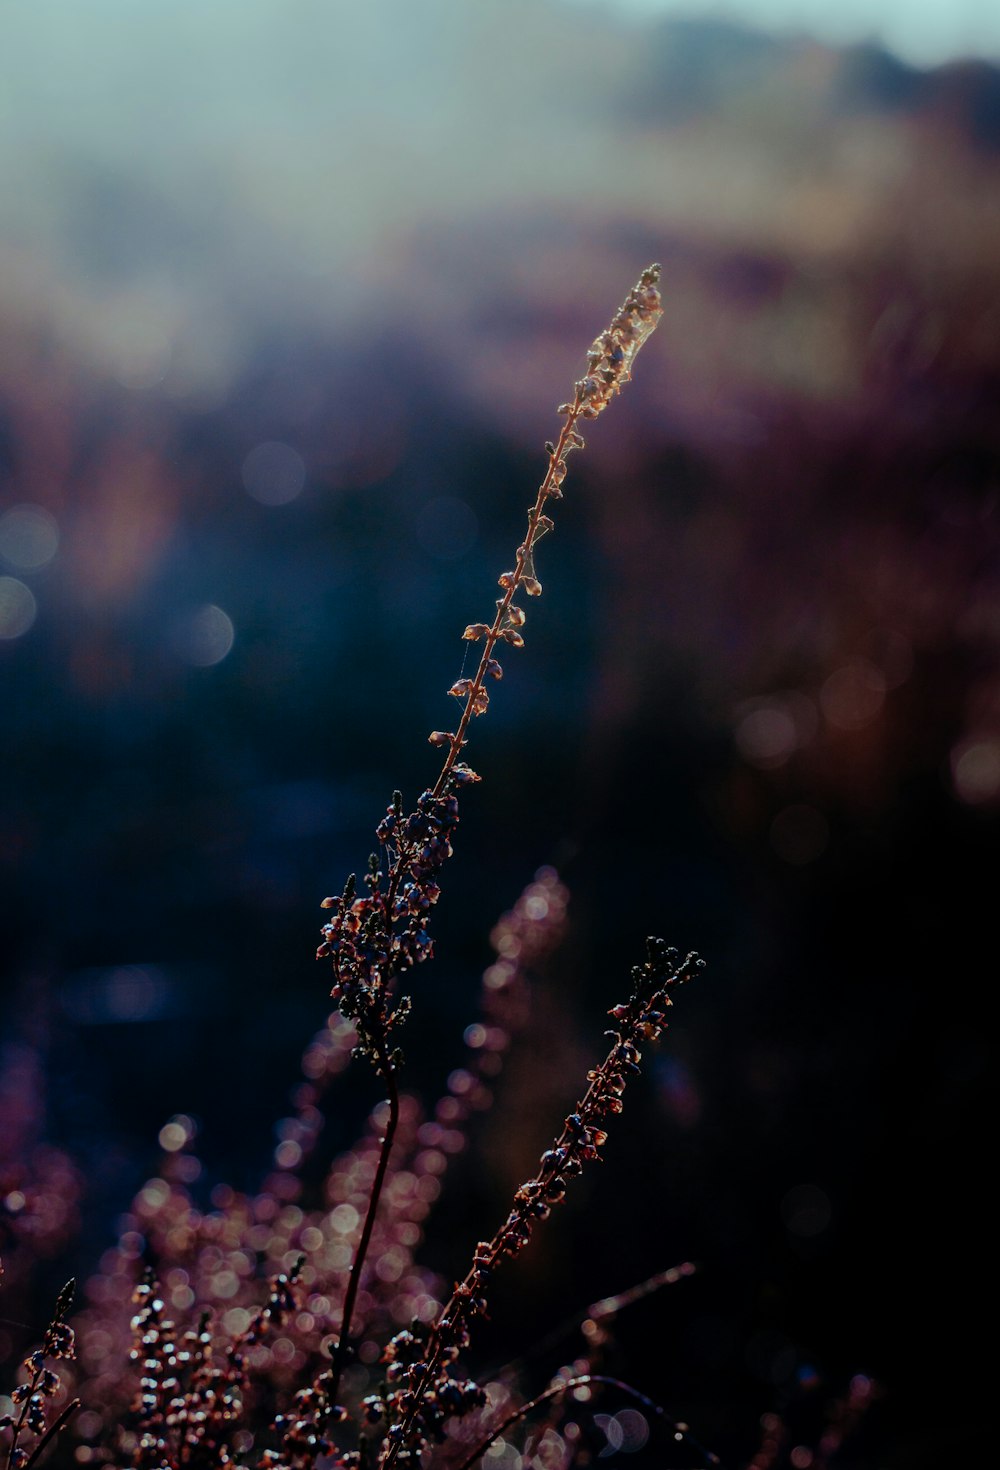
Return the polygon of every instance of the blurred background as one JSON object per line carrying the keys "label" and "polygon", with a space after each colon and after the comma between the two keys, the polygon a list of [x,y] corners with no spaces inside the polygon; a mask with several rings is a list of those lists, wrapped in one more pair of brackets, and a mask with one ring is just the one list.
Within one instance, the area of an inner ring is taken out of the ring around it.
{"label": "blurred background", "polygon": [[[545,589],[468,753],[485,781],[470,792],[436,924],[440,957],[416,979],[410,1075],[435,1096],[474,1014],[490,926],[543,861],[556,863],[572,891],[571,932],[468,1163],[445,1195],[431,1265],[457,1273],[566,1109],[650,930],[709,960],[617,1130],[606,1165],[520,1261],[483,1351],[500,1354],[596,1298],[689,1257],[701,1272],[621,1319],[622,1365],[737,1465],[755,1452],[759,1417],[871,1374],[885,1392],[841,1464],[921,1468],[986,1446],[986,1372],[967,1333],[988,1292],[985,1123],[1000,774],[1000,427],[1000,22],[994,8],[853,2],[830,17],[787,0],[714,11],[565,0],[146,3],[33,0],[0,19],[0,843],[3,969],[0,1102],[0,1351],[13,1356],[44,1322],[55,1284],[92,1269],[134,1191],[157,1166],[157,1132],[174,1112],[198,1117],[205,1189],[221,1178],[247,1188],[265,1171],[302,1047],[325,1016],[328,977],[312,960],[322,897],[363,865],[393,786],[411,802],[437,770],[425,733],[448,724],[464,624],[488,615],[585,348],[647,262],[662,261],[666,314],[622,400],[593,428],[537,562]],[[375,1097],[363,1075],[334,1096],[329,1146],[346,1146]]]}

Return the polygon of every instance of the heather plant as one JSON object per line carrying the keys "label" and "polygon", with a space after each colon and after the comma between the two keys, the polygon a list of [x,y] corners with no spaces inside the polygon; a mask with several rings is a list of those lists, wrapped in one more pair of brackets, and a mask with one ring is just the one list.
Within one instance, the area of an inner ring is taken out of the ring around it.
{"label": "heather plant", "polygon": [[[431,918],[459,822],[460,796],[481,778],[462,758],[474,720],[488,711],[490,687],[504,672],[497,653],[523,648],[526,613],[515,597],[541,595],[535,548],[554,527],[549,511],[562,498],[569,454],[585,446],[580,425],[597,417],[628,382],[637,352],[660,320],[659,267],[650,266],[593,345],[571,398],[560,406],[561,432],[547,444],[545,472],[491,620],[468,624],[462,638],[482,645],[476,671],[447,690],[461,708],[454,730],[434,730],[428,739],[443,754],[438,774],[408,813],[397,790],[376,830],[378,845],[359,884],[352,874],[338,896],[327,898],[318,957],[329,966],[334,1011],[309,1045],[269,1172],[255,1194],[219,1184],[203,1209],[191,1189],[200,1172],[190,1118],[177,1116],[161,1130],[161,1168],[134,1199],[117,1242],[102,1258],[75,1323],[80,1355],[73,1375],[74,1331],[66,1323],[71,1288],[61,1294],[41,1348],[27,1357],[0,1432],[5,1470],[29,1470],[76,1413],[76,1463],[141,1470],[219,1470],[240,1464],[260,1470],[472,1469],[483,1456],[534,1421],[520,1464],[557,1470],[587,1463],[591,1451],[572,1410],[600,1392],[641,1407],[649,1422],[711,1464],[716,1459],[642,1387],[603,1371],[602,1357],[616,1314],[633,1300],[691,1273],[685,1264],[587,1310],[582,1351],[544,1386],[523,1384],[513,1371],[478,1383],[467,1364],[475,1330],[488,1311],[497,1276],[566,1197],[575,1178],[600,1157],[646,1046],[662,1037],[676,994],[703,962],[650,937],[626,998],[611,1006],[605,1051],[497,1227],[474,1246],[465,1276],[451,1286],[419,1264],[418,1252],[448,1165],[467,1145],[475,1111],[488,1107],[506,1048],[529,1014],[531,980],[563,933],[568,895],[555,871],[542,869],[492,934],[496,958],[483,977],[480,1015],[465,1030],[466,1058],[431,1111],[401,1086],[404,1026],[412,1004],[403,979],[432,955]],[[352,1058],[368,1064],[382,1092],[359,1142],[333,1162],[317,1188],[305,1171],[322,1135],[324,1093]]]}
{"label": "heather plant", "polygon": [[[0,1417],[0,1431],[5,1435],[4,1470],[30,1470],[80,1406],[80,1400],[69,1398],[57,1365],[67,1362],[75,1356],[76,1340],[74,1331],[65,1320],[74,1297],[75,1281],[69,1280],[59,1294],[41,1345],[26,1356],[21,1366],[22,1377],[11,1393],[12,1412]],[[0,1261],[0,1282],[4,1274]]]}
{"label": "heather plant", "polygon": [[[569,453],[585,446],[579,425],[597,417],[628,380],[636,354],[661,316],[657,267],[650,267],[588,352],[587,371],[561,408],[562,430],[546,447],[547,466],[511,570],[502,573],[494,618],[466,626],[463,639],[482,644],[477,671],[450,686],[462,709],[454,731],[433,731],[429,742],[444,753],[439,775],[408,814],[397,791],[376,831],[380,846],[359,886],[352,875],[328,909],[318,954],[330,964],[335,1012],[303,1057],[304,1078],[280,1132],[273,1171],[254,1198],[218,1186],[210,1212],[198,1211],[187,1187],[194,1175],[191,1120],[176,1118],[163,1130],[164,1166],[138,1195],[118,1245],[104,1257],[81,1319],[83,1396],[106,1411],[90,1411],[91,1442],[78,1458],[136,1466],[227,1465],[253,1457],[262,1466],[418,1464],[432,1445],[456,1446],[470,1464],[529,1410],[512,1392],[495,1390],[492,1398],[459,1366],[475,1319],[485,1314],[493,1274],[504,1260],[518,1254],[588,1162],[598,1157],[644,1043],[660,1035],[674,991],[701,963],[651,939],[645,961],[634,968],[632,998],[612,1010],[611,1046],[498,1230],[476,1247],[468,1274],[451,1292],[414,1263],[414,1249],[448,1161],[463,1147],[471,1112],[485,1103],[511,1033],[524,1018],[527,975],[561,933],[566,895],[555,873],[543,870],[493,934],[498,957],[484,978],[482,1015],[466,1032],[469,1064],[450,1073],[448,1093],[426,1120],[416,1099],[400,1091],[400,1033],[412,1001],[400,991],[401,977],[431,955],[430,918],[459,819],[459,792],[480,777],[461,759],[472,721],[489,708],[487,685],[503,676],[498,650],[523,648],[526,616],[515,595],[540,596],[536,543],[554,527],[548,508],[562,497]],[[368,1062],[387,1093],[358,1146],[331,1166],[317,1207],[300,1206],[302,1166],[313,1151],[322,1123],[321,1094],[351,1054]],[[139,1391],[123,1371],[122,1315],[126,1293],[134,1298],[131,1357],[139,1370]],[[587,1377],[579,1374],[545,1390],[538,1403],[562,1397]],[[255,1305],[262,1275],[270,1281],[266,1302]]]}

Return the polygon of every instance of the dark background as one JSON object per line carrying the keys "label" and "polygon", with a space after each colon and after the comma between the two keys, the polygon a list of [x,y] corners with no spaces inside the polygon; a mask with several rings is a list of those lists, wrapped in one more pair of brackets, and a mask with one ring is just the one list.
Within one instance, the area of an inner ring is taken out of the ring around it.
{"label": "dark background", "polygon": [[[431,6],[418,27],[403,6],[355,14],[306,6],[282,26],[256,11],[236,33],[191,11],[110,17],[102,37],[10,19],[8,128],[0,157],[11,207],[0,236],[0,863],[3,869],[2,1251],[9,1266],[2,1348],[13,1356],[69,1268],[86,1278],[134,1190],[156,1168],[156,1132],[174,1112],[198,1118],[206,1188],[221,1177],[250,1188],[265,1169],[301,1050],[325,1014],[327,978],[312,961],[320,899],[363,864],[394,786],[411,802],[436,771],[427,730],[448,725],[464,623],[489,616],[497,573],[511,564],[557,406],[582,368],[582,354],[650,258],[663,262],[664,322],[639,359],[635,380],[575,460],[555,531],[541,546],[525,650],[511,656],[468,752],[484,779],[464,800],[458,849],[436,918],[439,958],[416,979],[410,1074],[433,1098],[473,1017],[487,933],[540,863],[554,861],[570,886],[572,929],[464,1164],[433,1222],[426,1260],[447,1275],[496,1221],[599,1053],[603,1008],[622,996],[647,931],[698,949],[710,967],[678,1002],[673,1028],[630,1100],[601,1175],[583,1182],[513,1271],[482,1354],[504,1356],[596,1298],[688,1257],[700,1274],[641,1305],[620,1326],[621,1365],[736,1464],[754,1453],[758,1415],[872,1374],[885,1391],[843,1464],[909,1468],[986,1447],[985,1371],[971,1332],[990,1315],[986,1001],[995,974],[996,813],[1000,799],[997,599],[1000,75],[981,61],[918,71],[872,46],[832,49],[687,21],[630,28],[590,10]],[[9,1234],[17,1179],[57,1163],[56,1192],[80,1170],[79,1205],[41,1241],[36,1270],[29,1241]],[[335,1093],[329,1147],[347,1146],[376,1095],[363,1073]]]}

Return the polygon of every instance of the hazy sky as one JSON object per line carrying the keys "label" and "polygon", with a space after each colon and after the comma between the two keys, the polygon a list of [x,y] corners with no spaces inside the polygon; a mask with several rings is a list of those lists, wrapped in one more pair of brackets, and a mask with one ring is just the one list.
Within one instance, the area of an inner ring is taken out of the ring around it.
{"label": "hazy sky", "polygon": [[827,0],[728,0],[724,5],[712,0],[574,0],[579,4],[595,5],[644,17],[667,14],[720,15],[773,29],[805,30],[836,43],[871,38],[880,39],[909,61],[930,65],[959,56],[978,55],[1000,60],[1000,4],[995,0],[838,0],[834,6]]}

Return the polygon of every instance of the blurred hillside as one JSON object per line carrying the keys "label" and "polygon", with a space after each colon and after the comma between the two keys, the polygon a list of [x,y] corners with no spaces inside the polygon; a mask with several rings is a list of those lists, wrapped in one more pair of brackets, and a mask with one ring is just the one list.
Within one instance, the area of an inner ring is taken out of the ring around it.
{"label": "blurred hillside", "polygon": [[[740,1458],[755,1418],[818,1361],[832,1384],[862,1368],[887,1383],[885,1415],[854,1463],[903,1468],[982,1448],[980,1396],[958,1305],[982,1289],[985,1045],[981,1011],[1000,787],[1000,426],[1000,70],[981,61],[919,71],[869,46],[840,51],[715,23],[636,25],[545,0],[348,4],[56,2],[6,8],[0,75],[0,664],[6,757],[0,775],[6,1039],[37,1052],[50,1080],[35,1132],[59,1141],[88,1173],[83,1251],[98,1252],[129,1192],[153,1168],[155,1132],[174,1110],[202,1114],[207,1173],[251,1176],[325,998],[311,958],[318,900],[363,861],[392,786],[413,797],[435,769],[423,738],[444,721],[464,624],[488,610],[543,462],[540,449],[594,334],[649,259],[663,262],[666,314],[628,392],[594,431],[538,565],[545,592],[469,756],[487,780],[470,796],[440,921],[441,957],[421,985],[412,1052],[430,1085],[458,1042],[488,927],[540,861],[557,861],[575,895],[574,936],[546,1003],[560,1041],[512,1068],[528,1090],[513,1126],[488,1134],[494,1175],[468,1180],[456,1215],[491,1214],[573,1086],[636,945],[651,927],[706,954],[713,978],[691,995],[608,1181],[531,1261],[539,1331],[564,1309],[691,1255],[703,1262],[658,1370]],[[625,1263],[597,1247],[653,1152],[650,1209]],[[796,1189],[819,1190],[828,1222],[811,1235],[788,1225]]]}

